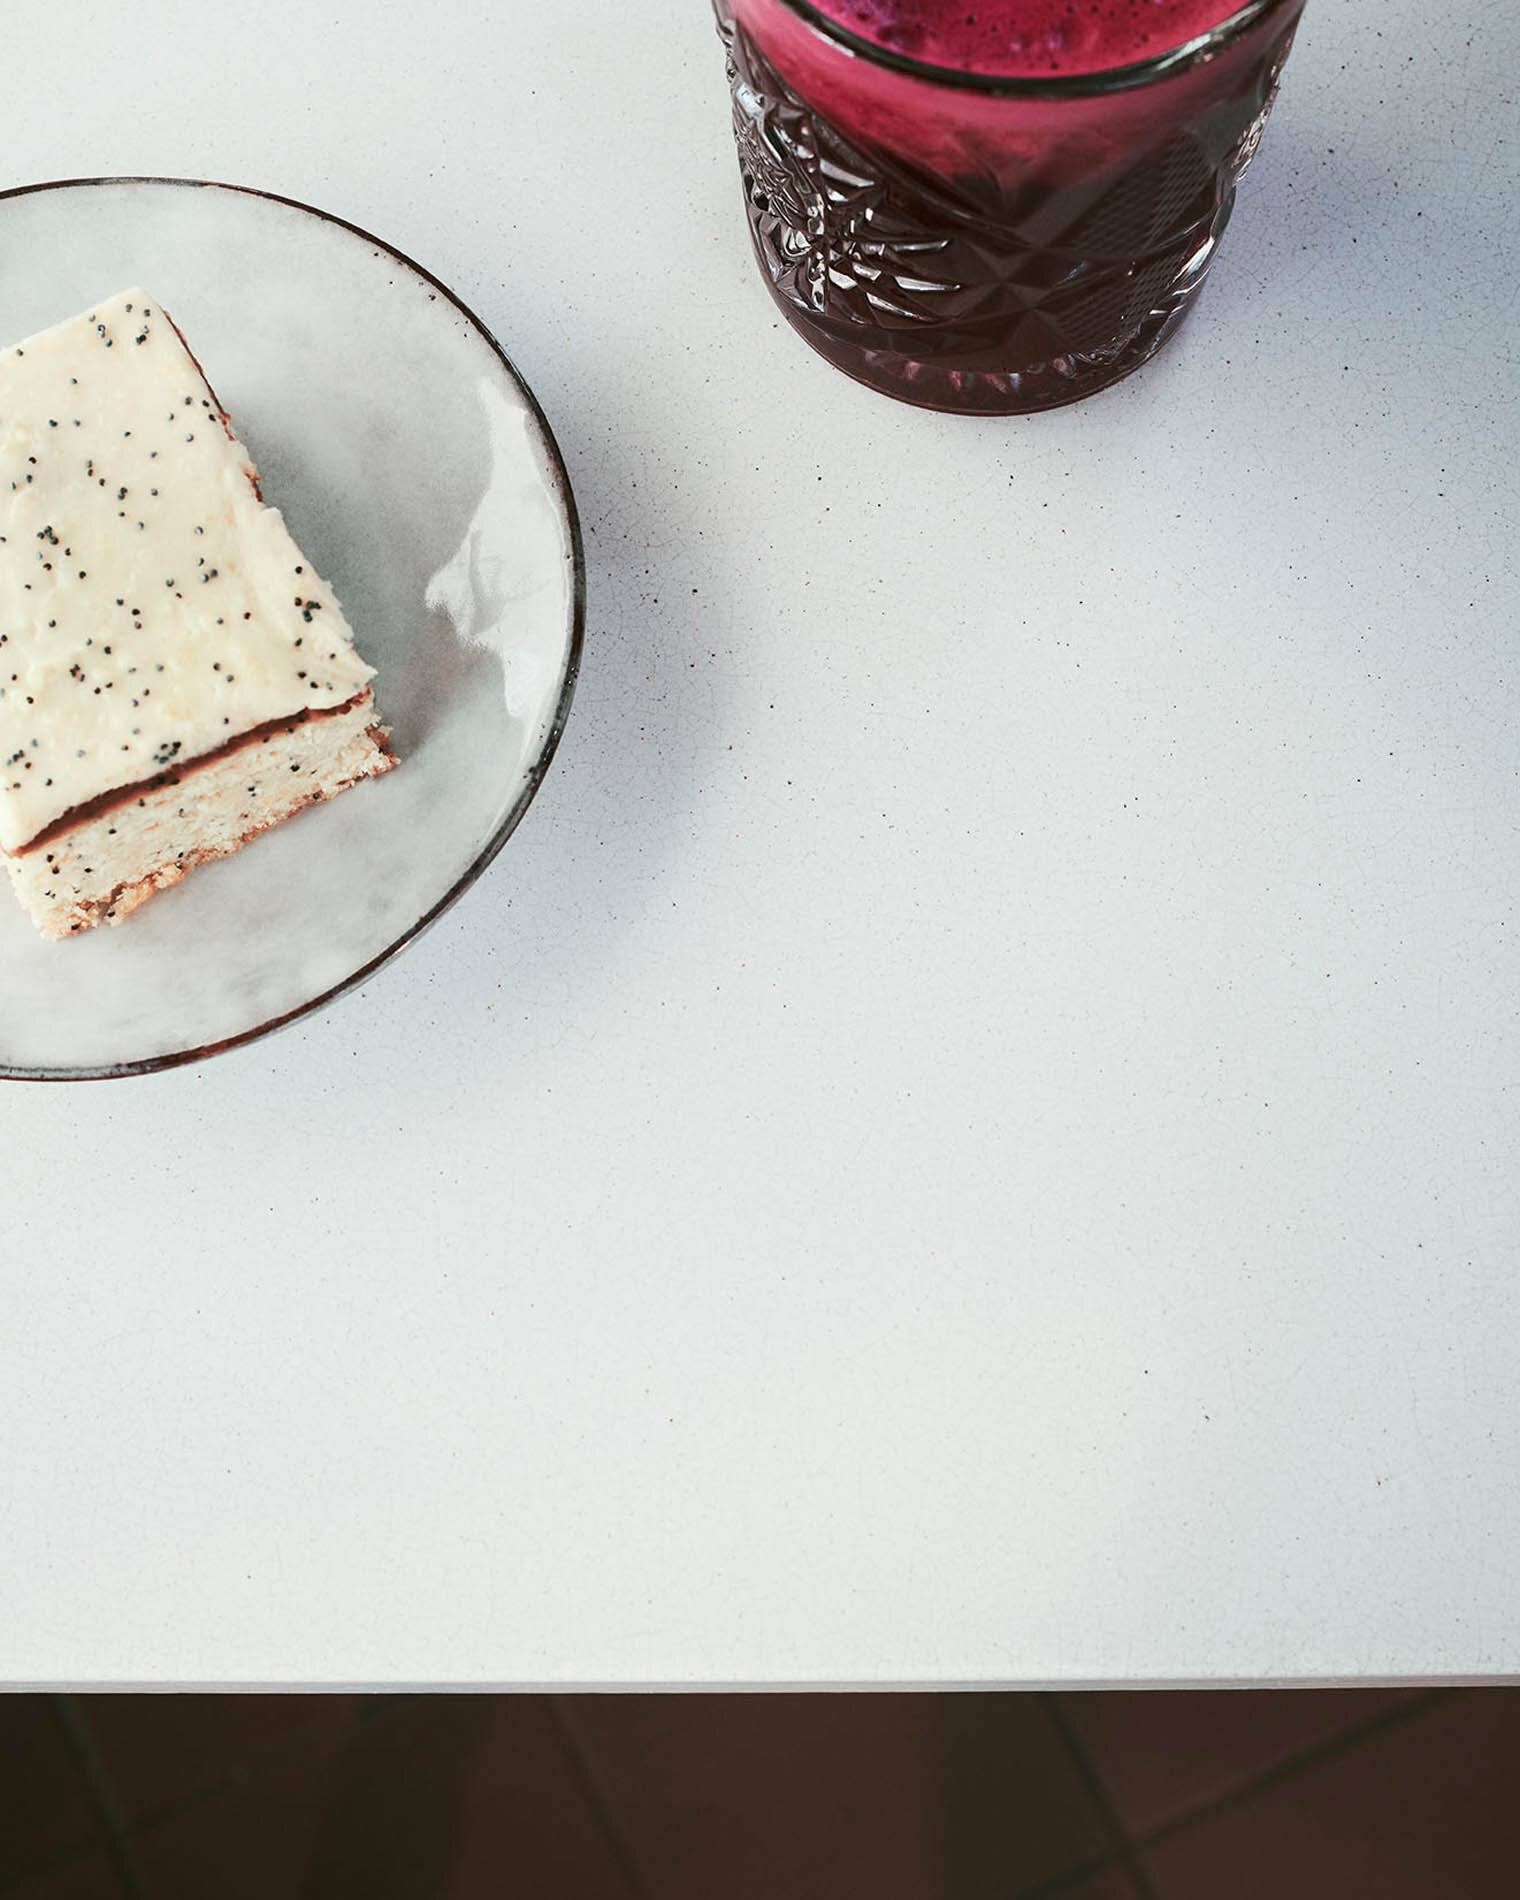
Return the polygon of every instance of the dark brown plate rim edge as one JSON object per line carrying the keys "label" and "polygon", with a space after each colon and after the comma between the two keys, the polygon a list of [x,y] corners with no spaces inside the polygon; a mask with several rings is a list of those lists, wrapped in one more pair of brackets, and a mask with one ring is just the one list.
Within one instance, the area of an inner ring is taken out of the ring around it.
{"label": "dark brown plate rim edge", "polygon": [[115,1079],[155,1073],[193,1063],[251,1043],[320,1010],[365,981],[426,931],[478,880],[516,829],[547,773],[567,721],[582,658],[586,612],[585,556],[579,518],[563,457],[542,406],[491,329],[445,283],[405,253],[351,220],[279,193],[223,181],[129,174],[54,180],[0,190],[0,201],[50,191],[137,184],[230,192],[285,205],[343,229],[386,252],[445,297],[487,342],[526,402],[536,424],[569,534],[573,599],[571,627],[559,695],[547,733],[516,800],[474,860],[438,902],[390,944],[340,982],[293,1009],[226,1039],[133,1062],[52,1069],[0,1064],[0,1081],[60,1082]]}

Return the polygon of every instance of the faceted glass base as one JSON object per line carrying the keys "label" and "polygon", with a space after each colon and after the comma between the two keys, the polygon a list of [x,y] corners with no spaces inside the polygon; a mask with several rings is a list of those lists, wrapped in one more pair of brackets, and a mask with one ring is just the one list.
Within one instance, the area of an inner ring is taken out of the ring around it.
{"label": "faceted glass base", "polygon": [[816,325],[767,278],[775,303],[797,333],[817,352],[854,379],[879,392],[920,407],[968,415],[1004,416],[1034,413],[1070,404],[1112,386],[1143,366],[1179,328],[1203,285],[1201,276],[1165,310],[1154,312],[1127,344],[1107,357],[1057,356],[1042,364],[1020,369],[963,368],[899,352],[865,349],[848,336],[838,336]]}

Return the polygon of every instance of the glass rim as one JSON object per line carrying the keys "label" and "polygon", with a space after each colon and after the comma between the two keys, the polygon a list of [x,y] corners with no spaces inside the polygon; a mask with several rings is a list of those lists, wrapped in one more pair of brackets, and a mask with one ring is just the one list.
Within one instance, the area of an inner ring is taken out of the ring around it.
{"label": "glass rim", "polygon": [[1211,29],[1149,58],[1091,72],[1056,75],[1046,78],[1027,75],[1001,75],[941,66],[894,51],[864,37],[823,12],[812,0],[773,0],[847,53],[874,65],[938,86],[993,97],[1033,99],[1087,98],[1140,87],[1188,70],[1225,48],[1273,12],[1287,8],[1293,0],[1247,0]]}

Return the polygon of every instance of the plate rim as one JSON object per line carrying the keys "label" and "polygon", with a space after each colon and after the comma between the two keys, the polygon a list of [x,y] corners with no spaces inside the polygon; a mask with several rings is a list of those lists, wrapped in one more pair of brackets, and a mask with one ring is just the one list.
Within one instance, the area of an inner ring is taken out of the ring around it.
{"label": "plate rim", "polygon": [[120,174],[56,179],[0,189],[0,201],[42,193],[123,185],[147,185],[230,193],[284,205],[347,231],[388,254],[444,296],[487,343],[526,403],[546,455],[551,483],[568,529],[572,600],[569,638],[558,695],[548,729],[515,800],[474,859],[439,900],[394,940],[347,977],[298,1006],[225,1039],[130,1062],[48,1068],[0,1062],[0,1081],[63,1082],[119,1079],[175,1069],[249,1044],[319,1011],[362,983],[424,933],[476,883],[515,831],[547,774],[567,722],[582,660],[587,604],[585,554],[579,515],[562,453],[541,403],[493,331],[448,285],[398,247],[348,219],[285,194],[227,181],[147,174]]}

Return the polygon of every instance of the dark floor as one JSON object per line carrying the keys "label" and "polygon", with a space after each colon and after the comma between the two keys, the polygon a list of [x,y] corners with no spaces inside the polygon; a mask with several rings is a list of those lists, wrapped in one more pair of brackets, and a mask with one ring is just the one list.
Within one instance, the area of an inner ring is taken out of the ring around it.
{"label": "dark floor", "polygon": [[1275,1900],[1511,1900],[1520,1893],[1520,1690],[1175,1694],[738,1696],[0,1696],[0,1895],[10,1900],[575,1900]]}

